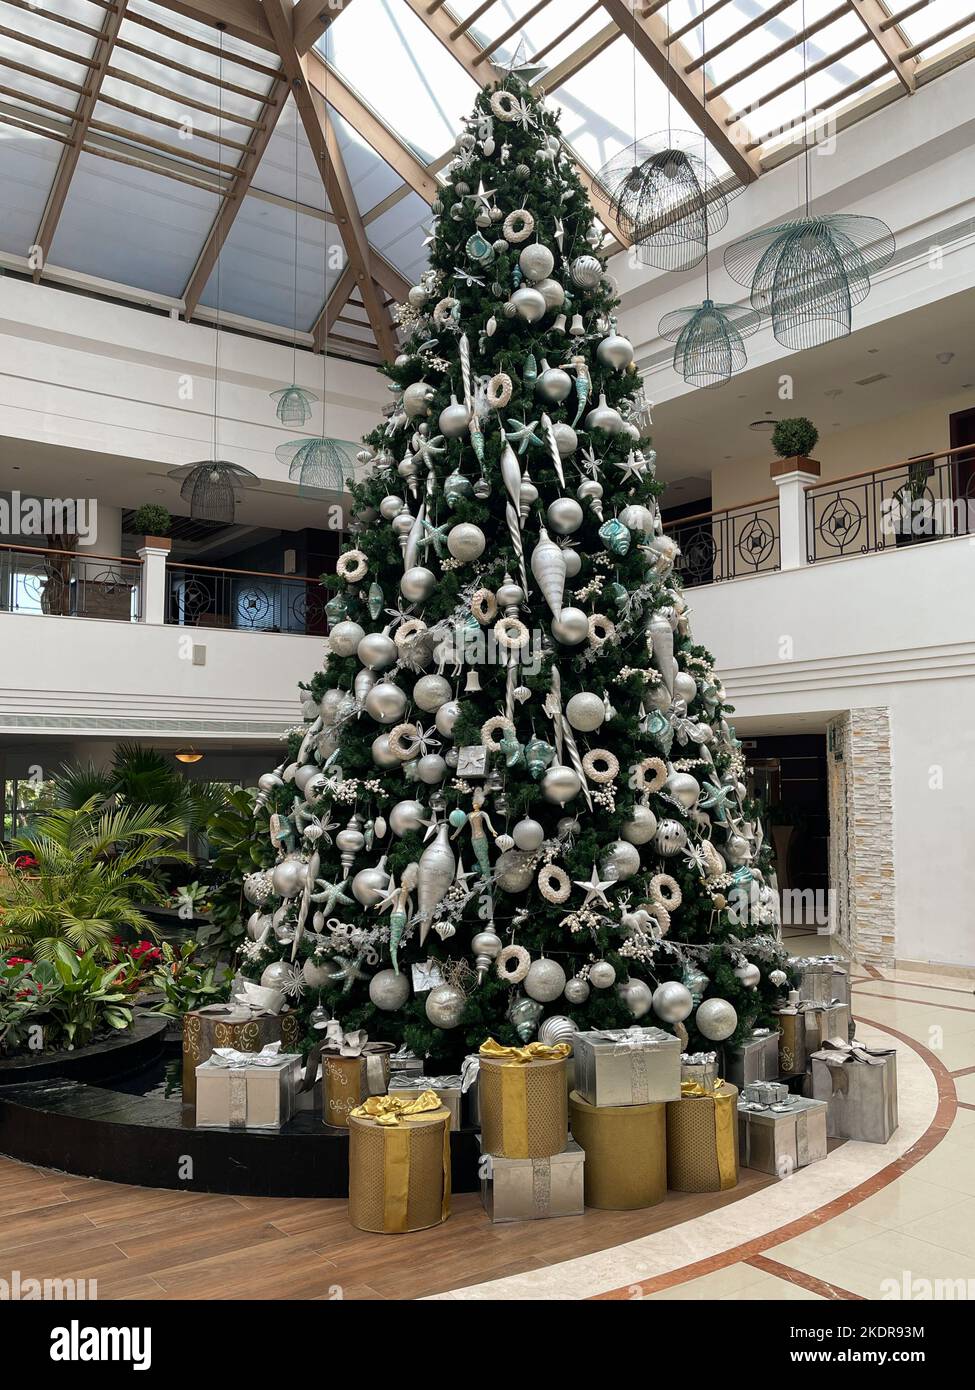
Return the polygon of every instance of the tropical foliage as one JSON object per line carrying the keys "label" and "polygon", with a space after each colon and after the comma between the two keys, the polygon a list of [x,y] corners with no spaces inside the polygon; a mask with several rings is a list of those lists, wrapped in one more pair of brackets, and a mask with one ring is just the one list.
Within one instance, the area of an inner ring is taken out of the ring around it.
{"label": "tropical foliage", "polygon": [[220,784],[188,781],[159,750],[121,742],[115,751],[110,767],[102,770],[90,763],[63,768],[55,779],[54,798],[57,805],[77,809],[93,798],[101,802],[132,808],[154,807],[162,819],[179,822],[184,834],[199,833],[206,829],[207,821],[224,806],[225,790]]}
{"label": "tropical foliage", "polygon": [[170,1017],[178,1017],[186,1012],[226,998],[228,992],[226,986],[217,982],[218,967],[214,964],[204,965],[196,958],[200,949],[196,942],[186,942],[176,949],[167,941],[162,945],[159,959],[151,977],[151,985],[162,993],[162,1000],[155,1010]]}

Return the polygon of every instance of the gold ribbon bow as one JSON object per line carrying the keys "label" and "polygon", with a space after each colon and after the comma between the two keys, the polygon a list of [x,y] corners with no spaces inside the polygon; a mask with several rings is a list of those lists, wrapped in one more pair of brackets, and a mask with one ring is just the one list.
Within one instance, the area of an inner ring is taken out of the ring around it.
{"label": "gold ribbon bow", "polygon": [[718,1077],[710,1088],[695,1080],[690,1079],[681,1081],[681,1097],[700,1097],[709,1096],[713,1097],[720,1094],[725,1081]]}
{"label": "gold ribbon bow", "polygon": [[412,1155],[410,1125],[400,1123],[400,1117],[431,1116],[438,1110],[442,1116],[443,1138],[441,1158],[442,1186],[441,1219],[446,1220],[450,1207],[451,1185],[451,1163],[449,1113],[435,1092],[428,1090],[413,1099],[392,1095],[371,1096],[350,1112],[350,1117],[369,1117],[385,1129],[383,1145],[383,1194],[384,1230],[402,1233],[409,1229],[409,1198]]}
{"label": "gold ribbon bow", "polygon": [[715,1147],[719,1176],[720,1190],[724,1191],[734,1187],[738,1181],[736,1156],[736,1090],[719,1078],[715,1080],[711,1089],[694,1080],[681,1081],[681,1098],[702,1097],[713,1099],[715,1108]]}
{"label": "gold ribbon bow", "polygon": [[433,1090],[427,1090],[412,1099],[394,1095],[370,1096],[359,1106],[351,1110],[350,1115],[357,1117],[369,1117],[384,1126],[397,1126],[400,1122],[400,1117],[425,1113],[442,1108],[442,1103],[439,1096]]}
{"label": "gold ribbon bow", "polygon": [[526,1064],[534,1061],[551,1060],[560,1060],[568,1057],[572,1050],[571,1045],[567,1043],[548,1045],[538,1042],[534,1042],[522,1047],[511,1047],[503,1046],[490,1037],[481,1046],[479,1050],[480,1056],[514,1065]]}

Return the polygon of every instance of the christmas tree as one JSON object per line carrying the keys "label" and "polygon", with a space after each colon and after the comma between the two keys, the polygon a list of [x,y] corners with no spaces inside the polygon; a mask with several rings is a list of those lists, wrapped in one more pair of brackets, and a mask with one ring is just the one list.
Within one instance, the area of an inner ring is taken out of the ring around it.
{"label": "christmas tree", "polygon": [[615,296],[590,203],[560,140],[557,119],[513,70],[481,92],[448,168],[430,243],[430,265],[399,312],[406,346],[386,371],[394,400],[361,456],[353,539],[330,582],[328,658],[304,690],[305,727],[294,733],[287,761],[260,780],[259,827],[267,832],[267,864],[243,884],[253,911],[240,967],[246,976],[284,990],[313,1026],[328,1017],[446,1062],[493,1036],[504,1042],[563,1039],[575,1028],[627,1027],[637,1020],[686,1030],[691,1049],[741,1039],[771,1019],[786,980],[768,848],[746,793],[744,763],[712,657],[692,640],[673,539],[663,534],[649,421],[629,343],[614,321]]}

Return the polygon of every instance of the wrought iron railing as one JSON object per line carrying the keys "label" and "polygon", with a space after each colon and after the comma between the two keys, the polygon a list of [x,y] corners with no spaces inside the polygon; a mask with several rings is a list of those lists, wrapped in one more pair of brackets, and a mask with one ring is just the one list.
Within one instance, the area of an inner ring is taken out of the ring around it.
{"label": "wrought iron railing", "polygon": [[975,534],[975,448],[968,446],[914,458],[886,468],[859,473],[811,486],[806,490],[806,542],[808,562],[902,547],[948,537]]}
{"label": "wrought iron railing", "polygon": [[759,573],[778,570],[780,566],[779,504],[777,496],[730,509],[697,514],[665,524],[665,531],[677,541],[681,552],[676,566],[686,587],[694,587]]}
{"label": "wrought iron railing", "polygon": [[313,635],[324,635],[327,627],[325,609],[328,593],[316,578],[181,564],[167,563],[166,621],[177,625]]}
{"label": "wrought iron railing", "polygon": [[129,622],[138,621],[140,614],[142,562],[122,557],[4,544],[0,549],[0,611],[36,615],[83,617]]}

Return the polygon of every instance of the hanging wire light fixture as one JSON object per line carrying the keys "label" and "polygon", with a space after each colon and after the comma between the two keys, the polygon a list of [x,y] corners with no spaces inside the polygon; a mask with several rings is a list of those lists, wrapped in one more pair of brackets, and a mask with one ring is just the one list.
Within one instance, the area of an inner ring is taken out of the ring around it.
{"label": "hanging wire light fixture", "polygon": [[[674,368],[688,384],[698,388],[708,388],[720,386],[748,363],[743,339],[756,331],[760,324],[760,316],[754,310],[736,305],[716,303],[710,295],[710,273],[707,256],[711,227],[706,213],[697,226],[704,250],[691,265],[704,261],[705,297],[701,304],[677,309],[663,316],[658,325],[659,335],[676,344],[673,359]],[[709,178],[707,144],[703,148],[703,187],[707,187]],[[702,108],[706,98],[706,66],[702,70]],[[706,56],[703,18],[702,14],[701,33],[701,53]]]}
{"label": "hanging wire light fixture", "polygon": [[[729,276],[749,289],[752,308],[771,317],[773,336],[787,348],[797,350],[818,345],[851,333],[853,308],[868,296],[872,277],[892,260],[896,245],[892,231],[880,218],[846,213],[812,216],[810,156],[810,128],[803,126],[804,162],[804,212],[791,221],[750,234],[726,248],[724,262]],[[806,38],[802,43],[804,111],[808,112],[807,86],[808,72]],[[803,2],[802,27],[806,35],[805,6]]]}
{"label": "hanging wire light fixture", "polygon": [[293,282],[292,384],[270,393],[271,398],[277,402],[276,413],[278,420],[285,425],[303,427],[312,414],[312,405],[318,398],[315,394],[296,384],[297,367],[299,218],[299,166],[298,123],[296,110],[294,126],[294,237]]}
{"label": "hanging wire light fixture", "polygon": [[[246,468],[219,458],[219,361],[221,326],[221,257],[218,251],[216,263],[216,308],[213,393],[212,450],[210,459],[169,469],[168,476],[181,482],[180,497],[190,504],[190,518],[230,524],[235,520],[236,506],[243,489],[260,487],[260,479]],[[216,26],[219,36],[218,75],[218,140],[223,140],[223,41],[226,24],[220,21]]]}

